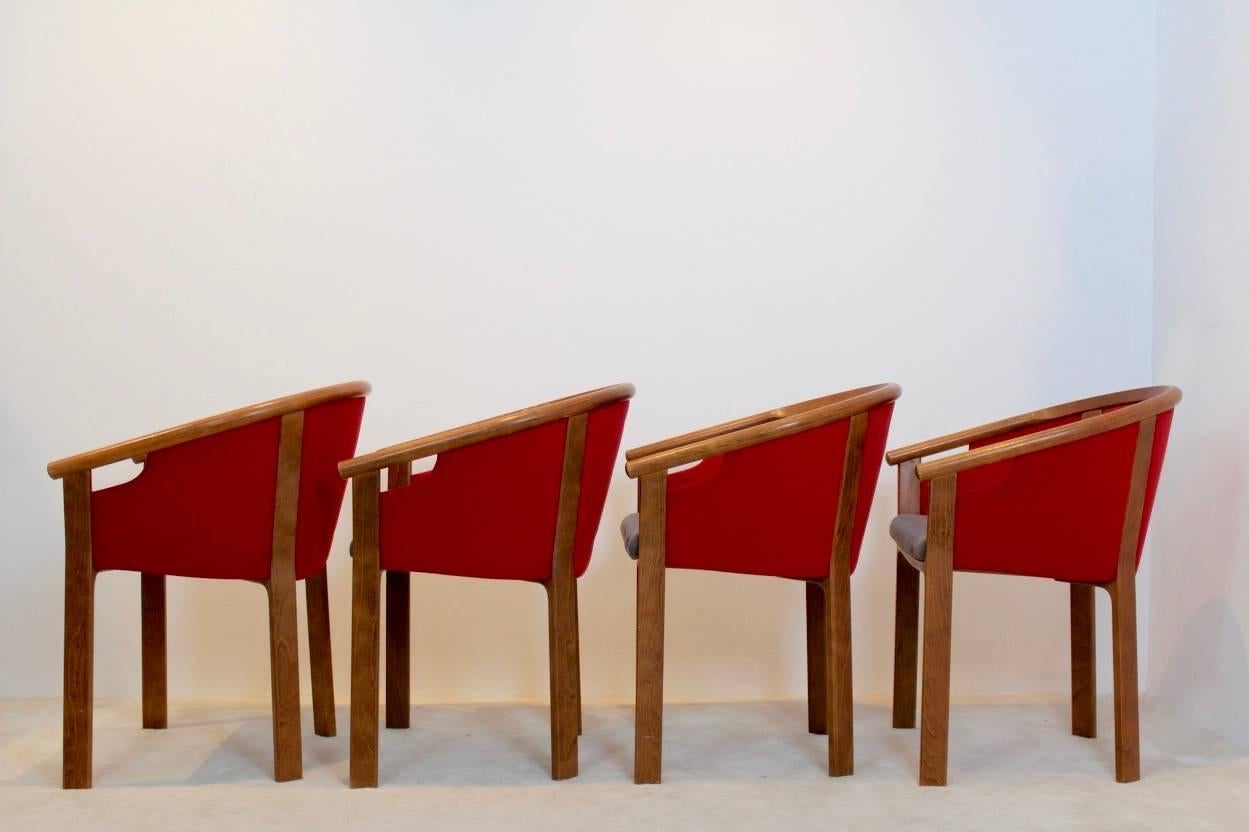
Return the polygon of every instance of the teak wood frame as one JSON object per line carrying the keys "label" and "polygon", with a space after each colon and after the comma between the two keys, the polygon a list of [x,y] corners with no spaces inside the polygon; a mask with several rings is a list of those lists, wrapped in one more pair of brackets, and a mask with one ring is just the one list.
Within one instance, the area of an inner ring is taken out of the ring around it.
{"label": "teak wood frame", "polygon": [[[924,651],[922,691],[919,784],[943,786],[947,783],[954,534],[958,474],[984,465],[1084,439],[1134,424],[1139,425],[1114,580],[1101,586],[1111,597],[1116,781],[1126,783],[1140,779],[1136,619],[1136,564],[1157,416],[1175,407],[1182,397],[1178,387],[1160,386],[1114,393],[1044,409],[897,449],[885,455],[889,464],[898,466],[898,513],[920,513],[920,482],[931,481],[927,551],[923,563],[897,552],[893,712],[894,728],[915,728],[919,593],[919,574],[924,573]],[[1094,584],[1071,584],[1070,593],[1072,734],[1083,737],[1096,737],[1096,702]],[[1077,421],[925,462],[922,457],[992,439],[1002,434],[1077,414],[1082,417]]]}
{"label": "teak wood frame", "polygon": [[[130,459],[141,463],[151,452],[272,418],[281,418],[277,469],[270,577],[263,582],[268,598],[275,781],[288,781],[302,777],[294,555],[304,411],[315,406],[341,399],[367,395],[371,388],[366,382],[350,382],[288,396],[210,417],[49,463],[48,475],[63,481],[66,546],[63,717],[63,789],[92,787],[92,725],[95,569],[91,549],[91,481],[94,468]],[[142,726],[157,729],[167,727],[166,580],[163,574],[141,575]],[[305,581],[310,649],[315,732],[322,736],[335,736],[327,584],[324,570]]]}
{"label": "teak wood frame", "polygon": [[[589,412],[599,407],[634,396],[634,386],[625,384],[606,387],[513,412],[356,457],[338,465],[341,476],[351,479],[353,500],[353,584],[350,753],[349,780],[352,788],[378,786],[380,607],[380,471],[387,469],[387,489],[402,488],[411,481],[411,462],[558,420],[567,422],[550,578],[543,583],[548,599],[552,776],[556,781],[576,776],[578,768],[578,738],[581,732],[581,704],[577,586],[573,570],[573,555]],[[386,575],[386,728],[407,728],[410,724],[410,573],[387,570]]]}
{"label": "teak wood frame", "polygon": [[662,745],[667,486],[669,469],[846,419],[850,420],[828,578],[806,582],[806,606],[808,665],[808,728],[811,733],[828,734],[828,768],[830,776],[852,775],[854,764],[853,739],[850,582],[850,554],[869,410],[899,397],[902,389],[897,384],[881,384],[840,393],[757,414],[627,451],[626,473],[638,480],[639,538],[637,585],[635,739],[634,781],[639,784],[660,783],[662,774]]}

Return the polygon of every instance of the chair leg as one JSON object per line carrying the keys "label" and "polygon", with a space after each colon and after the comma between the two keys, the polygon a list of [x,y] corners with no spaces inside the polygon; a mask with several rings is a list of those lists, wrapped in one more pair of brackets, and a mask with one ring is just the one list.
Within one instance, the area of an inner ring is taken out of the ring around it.
{"label": "chair leg", "polygon": [[945,785],[947,781],[951,643],[954,523],[956,481],[954,475],[933,480],[929,519],[928,550],[925,563],[923,640],[924,645],[920,739],[920,785]]}
{"label": "chair leg", "polygon": [[1134,782],[1140,779],[1139,724],[1135,584],[1134,575],[1111,584],[1113,665],[1114,676],[1115,754],[1116,780],[1122,783]]}
{"label": "chair leg", "polygon": [[835,563],[827,585],[826,614],[826,685],[827,691],[828,763],[830,776],[848,776],[854,773],[853,722],[853,698],[851,636],[850,578],[847,565],[839,573]]}
{"label": "chair leg", "polygon": [[305,580],[305,591],[314,723],[314,729],[317,736],[332,737],[336,735],[335,699],[333,681],[329,602],[327,574],[324,569]]}
{"label": "chair leg", "polygon": [[351,689],[351,721],[349,779],[351,788],[376,787],[378,781],[379,661],[380,648],[379,641],[380,620],[379,613],[381,576],[379,565],[378,528],[379,476],[376,471],[353,477],[353,579]]}
{"label": "chair leg", "polygon": [[283,782],[302,778],[302,752],[300,719],[296,592],[293,572],[271,575],[268,585],[270,662],[275,781]]}
{"label": "chair leg", "polygon": [[385,710],[385,724],[387,728],[403,729],[410,728],[410,573],[399,571],[387,571],[385,575],[386,587],[385,616],[386,625],[385,642],[385,683],[386,687]]}
{"label": "chair leg", "polygon": [[94,574],[90,544],[90,472],[76,472],[65,477],[63,482],[66,543],[63,702],[63,789],[83,789],[92,787]]}
{"label": "chair leg", "polygon": [[900,552],[897,556],[896,576],[892,726],[897,729],[915,728],[918,660],[920,574]]}
{"label": "chair leg", "polygon": [[1096,668],[1095,607],[1094,586],[1082,584],[1071,584],[1070,589],[1070,611],[1072,730],[1073,735],[1088,738],[1096,737],[1097,720],[1096,715]]}
{"label": "chair leg", "polygon": [[583,735],[581,675],[579,643],[580,639],[579,616],[579,593],[578,582],[574,579],[572,587],[572,647],[574,708],[576,716],[577,736]]}
{"label": "chair leg", "polygon": [[640,539],[637,572],[635,734],[635,784],[652,784],[661,782],[662,758],[663,689],[665,580],[666,474],[643,476],[639,482]]}
{"label": "chair leg", "polygon": [[807,676],[808,698],[808,731],[813,734],[827,734],[826,648],[825,629],[825,589],[821,582],[808,581],[805,588],[806,596]]}
{"label": "chair leg", "polygon": [[572,607],[575,582],[571,575],[555,576],[546,585],[548,598],[551,738],[552,753],[551,770],[553,779],[560,780],[575,777],[578,771],[578,739],[575,683],[574,620]]}
{"label": "chair leg", "polygon": [[142,724],[144,729],[163,729],[167,727],[167,670],[166,579],[164,575],[141,574],[141,622]]}

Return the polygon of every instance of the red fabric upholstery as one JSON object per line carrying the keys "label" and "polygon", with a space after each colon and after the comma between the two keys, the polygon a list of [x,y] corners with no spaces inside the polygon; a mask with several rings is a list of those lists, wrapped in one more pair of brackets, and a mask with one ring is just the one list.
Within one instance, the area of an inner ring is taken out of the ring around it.
{"label": "red fabric upholstery", "polygon": [[[99,570],[124,570],[189,577],[260,580],[268,579],[271,554],[280,418],[275,418],[150,453],[139,476],[128,482],[91,493],[93,563]],[[337,474],[336,464],[353,455],[364,406],[363,397],[326,403],[305,412],[296,543],[296,578],[301,579],[318,572],[325,564],[346,484]]]}
{"label": "red fabric upholstery", "polygon": [[[849,424],[847,419],[712,458],[669,476],[666,537],[666,565],[673,567],[818,580],[828,576]],[[851,569],[855,568],[880,469],[893,407],[891,402],[873,408],[869,413],[852,541]]]}
{"label": "red fabric upholstery", "polygon": [[[1114,579],[1139,425],[1134,424],[1089,438],[960,473],[956,495],[954,568],[958,570],[1041,577],[1080,583],[1107,583]],[[1166,449],[1174,411],[1158,414],[1137,558],[1139,564]],[[1079,420],[1079,414],[996,437],[972,447],[980,447]],[[922,511],[927,514],[929,489],[925,482],[922,494]]]}
{"label": "red fabric upholstery", "polygon": [[[380,501],[381,568],[385,569],[483,578],[543,581],[550,577],[568,419],[564,419],[440,454],[433,469],[414,476],[408,486],[383,492]],[[582,486],[574,548],[574,572],[579,576],[587,569],[628,409],[628,400],[602,406],[589,413],[582,476]]]}

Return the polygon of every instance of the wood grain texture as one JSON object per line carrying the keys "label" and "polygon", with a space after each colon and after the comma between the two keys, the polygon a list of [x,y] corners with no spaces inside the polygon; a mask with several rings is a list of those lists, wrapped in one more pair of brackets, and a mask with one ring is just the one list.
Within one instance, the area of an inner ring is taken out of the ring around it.
{"label": "wood grain texture", "polygon": [[919,785],[945,785],[947,780],[951,643],[952,593],[956,475],[947,475],[934,481],[931,490],[926,564],[924,582],[924,648]]}
{"label": "wood grain texture", "polygon": [[[386,598],[385,603],[385,722],[386,728],[405,729],[410,727],[411,645],[410,638],[411,604],[409,572],[387,571],[385,575]],[[411,482],[411,463],[404,462],[387,467],[387,489],[392,490],[405,487]]]}
{"label": "wood grain texture", "polygon": [[579,413],[568,420],[550,578],[546,585],[548,593],[549,652],[551,716],[552,779],[559,780],[575,777],[578,770],[577,663],[575,600],[575,580],[573,572],[573,558],[588,416]]}
{"label": "wood grain texture", "polygon": [[1153,416],[1140,423],[1134,456],[1131,481],[1125,511],[1116,579],[1109,587],[1112,610],[1112,652],[1114,696],[1116,781],[1123,783],[1140,780],[1139,715],[1136,615],[1136,557],[1139,545],[1156,422]]}
{"label": "wood grain texture", "polygon": [[574,698],[574,708],[576,716],[577,732],[578,736],[583,735],[582,692],[580,653],[579,598],[579,580],[574,580],[572,584],[572,631]]}
{"label": "wood grain texture", "polygon": [[94,597],[94,572],[91,547],[91,476],[89,471],[76,471],[65,476],[63,486],[66,566],[65,571],[63,699],[63,749],[62,784],[65,789],[91,788],[92,782]]}
{"label": "wood grain texture", "polygon": [[635,391],[632,384],[619,384],[582,393],[522,409],[414,440],[380,449],[340,463],[338,467],[341,476],[349,477],[430,456],[541,425],[585,413],[608,403],[631,398]]}
{"label": "wood grain texture", "polygon": [[270,660],[275,780],[282,782],[302,778],[302,744],[300,723],[296,584],[295,577],[295,538],[298,512],[300,461],[302,446],[303,412],[295,412],[282,416],[279,446],[270,574],[266,586],[268,591]]}
{"label": "wood grain texture", "polygon": [[[920,572],[900,550],[896,555],[895,578],[895,606],[892,726],[899,729],[914,729],[916,722],[919,621]],[[920,514],[920,484],[915,472],[916,460],[907,460],[898,465],[898,514]]]}
{"label": "wood grain texture", "polygon": [[805,587],[806,611],[808,732],[816,735],[827,734],[827,692],[826,681],[827,651],[825,634],[826,620],[825,606],[826,598],[826,582],[808,581]]}
{"label": "wood grain texture", "polygon": [[1097,716],[1095,599],[1093,586],[1082,584],[1071,584],[1070,589],[1071,700],[1072,704],[1072,735],[1090,738],[1096,738]]}
{"label": "wood grain texture", "polygon": [[379,543],[379,508],[380,476],[377,471],[370,471],[352,478],[353,521],[353,591],[352,614],[351,715],[349,779],[352,788],[375,787],[378,781],[379,659],[379,614],[380,592]]}
{"label": "wood grain texture", "polygon": [[[1126,405],[1132,407],[1124,424],[1128,424],[1173,408],[1181,399],[1180,389],[1169,386],[1156,386],[1122,391],[1074,401],[1030,412],[894,449],[886,453],[886,461],[891,465],[965,446],[1010,432],[1079,413]],[[1102,432],[1104,422],[1093,425],[1085,436]],[[924,479],[941,475],[930,472]]]}
{"label": "wood grain texture", "polygon": [[[777,415],[767,421],[717,433],[718,428],[686,435],[696,439],[685,444],[675,444],[681,437],[642,447],[627,454],[626,473],[633,478],[660,471],[798,433],[829,423],[853,417],[881,404],[898,399],[902,390],[897,384],[880,384],[812,401],[820,404],[802,403],[773,411]],[[662,449],[644,456],[641,451],[657,447]],[[727,425],[749,422],[752,417]],[[703,432],[712,435],[700,437]]]}
{"label": "wood grain texture", "polygon": [[826,595],[826,671],[828,751],[829,776],[847,776],[854,773],[850,566],[852,542],[868,417],[866,413],[859,413],[851,418],[847,437]]}
{"label": "wood grain texture", "polygon": [[[1074,442],[1144,421],[1175,407],[1181,397],[1180,389],[1173,387],[1150,388],[1150,398],[1099,415],[984,446],[979,448],[920,463],[916,472],[922,481],[975,468],[1042,450]],[[1082,412],[1089,401],[1075,403],[1081,406],[1075,412]]]}
{"label": "wood grain texture", "polygon": [[318,736],[331,737],[336,736],[336,724],[331,642],[330,611],[327,572],[323,570],[307,578],[305,582],[305,594],[314,725],[314,731]]}
{"label": "wood grain texture", "polygon": [[271,418],[293,414],[315,406],[340,399],[367,395],[372,390],[368,382],[356,381],[298,393],[226,412],[52,462],[47,465],[48,475],[55,479],[74,471],[88,470],[128,459],[140,461],[147,453]]}
{"label": "wood grain texture", "polygon": [[635,706],[635,784],[659,783],[661,779],[662,755],[665,572],[666,505],[667,473],[660,472],[641,477],[639,481],[639,552],[637,572],[636,679]]}
{"label": "wood grain texture", "polygon": [[152,574],[142,574],[140,578],[141,612],[142,727],[146,729],[163,729],[167,727],[167,704],[166,579],[164,575]]}

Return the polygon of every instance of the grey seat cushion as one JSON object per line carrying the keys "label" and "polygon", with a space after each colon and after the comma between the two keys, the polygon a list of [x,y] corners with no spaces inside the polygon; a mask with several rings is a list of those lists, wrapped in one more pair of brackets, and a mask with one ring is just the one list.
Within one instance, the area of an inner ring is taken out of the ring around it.
{"label": "grey seat cushion", "polygon": [[639,531],[640,525],[638,512],[625,516],[621,524],[620,530],[627,554],[633,559],[638,559],[639,543]]}
{"label": "grey seat cushion", "polygon": [[898,549],[916,561],[923,562],[926,557],[928,521],[927,515],[911,514],[897,515],[891,522],[889,532],[896,544]]}

